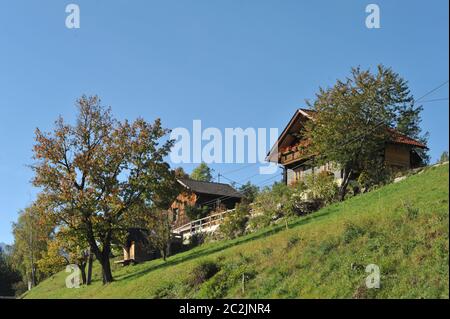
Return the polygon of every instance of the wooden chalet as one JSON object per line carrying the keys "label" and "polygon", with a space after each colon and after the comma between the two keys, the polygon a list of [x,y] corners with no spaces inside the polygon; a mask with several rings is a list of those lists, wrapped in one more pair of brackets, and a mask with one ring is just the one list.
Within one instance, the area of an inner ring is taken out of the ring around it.
{"label": "wooden chalet", "polygon": [[191,221],[186,214],[185,210],[187,206],[192,206],[201,207],[206,206],[210,208],[211,212],[220,209],[233,209],[238,202],[240,202],[242,195],[231,186],[229,184],[209,182],[199,181],[186,178],[177,180],[183,188],[182,192],[173,203],[170,209],[172,213],[173,227],[176,228],[191,222]]}
{"label": "wooden chalet", "polygon": [[[185,178],[176,180],[182,185],[183,190],[178,196],[169,209],[171,213],[172,223],[172,227],[175,228],[182,226],[191,222],[185,212],[186,206],[196,206],[201,207],[206,206],[210,208],[211,212],[221,209],[225,210],[234,208],[236,204],[241,200],[242,195],[228,184],[198,181]],[[126,265],[154,259],[161,256],[160,252],[149,243],[148,238],[149,234],[145,230],[133,228],[128,230],[128,235],[123,246],[123,260],[116,262]],[[183,237],[176,233],[173,233],[169,251],[180,251],[182,248]]]}
{"label": "wooden chalet", "polygon": [[[315,165],[314,161],[314,157],[310,156],[307,150],[309,143],[301,134],[302,129],[307,121],[314,120],[315,111],[307,109],[298,109],[282,132],[277,141],[267,156],[266,160],[281,164],[284,170],[284,182],[289,185],[294,184],[298,181],[302,180],[306,175],[313,173],[318,173],[322,171],[326,171],[333,175],[338,182],[342,179],[342,172],[337,165],[330,163],[320,166]],[[392,129],[389,129],[392,137],[390,142],[386,144],[383,154],[386,165],[396,170],[405,170],[417,167],[421,165],[422,161],[416,150],[427,148],[424,144],[400,133]]]}

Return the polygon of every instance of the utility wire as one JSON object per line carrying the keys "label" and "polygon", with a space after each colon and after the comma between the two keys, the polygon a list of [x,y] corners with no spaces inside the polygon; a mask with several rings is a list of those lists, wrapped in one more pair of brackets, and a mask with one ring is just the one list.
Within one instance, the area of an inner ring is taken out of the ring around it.
{"label": "utility wire", "polygon": [[[341,147],[345,146],[350,143],[361,138],[366,138],[367,134],[372,132],[384,123],[384,121],[380,121],[370,130],[360,134],[344,142],[336,147]],[[447,80],[441,84],[420,97],[414,102],[418,102],[420,101],[427,96],[428,96],[438,90],[450,82]],[[308,163],[316,160],[318,156],[310,158],[298,165],[294,166],[291,170],[295,170],[295,169]],[[234,196],[224,196],[204,203],[207,207],[209,203],[213,203],[221,200],[233,197]],[[254,185],[257,186],[261,186],[266,183],[280,176],[273,176]],[[245,190],[245,185],[241,183],[228,178],[220,174],[220,176],[234,183],[244,186]],[[230,172],[235,172],[245,168],[243,167],[239,168]],[[253,165],[258,163],[252,163],[244,167],[246,168]],[[430,102],[434,100],[429,100],[427,101],[423,101],[423,103]],[[320,157],[325,157],[327,154],[321,154]],[[444,100],[449,98],[442,99],[436,99],[433,101],[440,100]],[[250,178],[260,174],[255,174],[248,178]],[[242,195],[244,194],[240,191],[236,191]],[[250,184],[246,186],[251,186]]]}
{"label": "utility wire", "polygon": [[427,96],[433,93],[438,90],[442,87],[449,83],[448,79],[447,81],[444,82],[438,86],[426,93],[422,96],[416,100],[415,101],[415,102],[419,102],[420,101]]}

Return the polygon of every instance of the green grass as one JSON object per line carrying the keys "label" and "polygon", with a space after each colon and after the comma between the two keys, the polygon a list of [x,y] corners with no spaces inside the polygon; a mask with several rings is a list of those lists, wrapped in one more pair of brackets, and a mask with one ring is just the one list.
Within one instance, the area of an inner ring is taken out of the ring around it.
{"label": "green grass", "polygon": [[[114,266],[115,282],[105,286],[100,283],[98,264],[94,267],[95,279],[91,286],[74,289],[65,288],[65,272],[59,273],[46,280],[26,294],[25,298],[449,298],[449,252],[448,165],[430,168],[405,180],[327,207],[314,214],[294,220],[286,231],[284,225],[270,227],[255,233],[232,240],[206,244],[189,251],[170,257],[166,262],[156,260],[128,267]],[[381,287],[377,289],[367,289],[365,283],[366,274],[365,267],[369,264],[379,265],[381,273]],[[245,278],[245,290],[242,286],[243,274]]]}

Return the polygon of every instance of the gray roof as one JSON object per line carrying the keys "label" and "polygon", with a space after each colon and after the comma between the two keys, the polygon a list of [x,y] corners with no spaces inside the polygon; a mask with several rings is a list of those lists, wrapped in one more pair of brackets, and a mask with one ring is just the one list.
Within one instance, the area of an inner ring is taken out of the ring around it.
{"label": "gray roof", "polygon": [[213,195],[226,196],[240,198],[243,196],[237,191],[229,184],[209,182],[200,181],[189,179],[178,179],[179,183],[186,188],[195,193],[209,194]]}

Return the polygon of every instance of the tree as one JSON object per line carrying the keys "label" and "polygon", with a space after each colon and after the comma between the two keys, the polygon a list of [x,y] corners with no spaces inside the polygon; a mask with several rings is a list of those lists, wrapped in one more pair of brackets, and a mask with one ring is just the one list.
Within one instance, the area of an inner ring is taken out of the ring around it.
{"label": "tree", "polygon": [[0,247],[0,296],[14,296],[15,292],[14,285],[21,280],[20,273],[13,267],[9,257],[6,255]]}
{"label": "tree", "polygon": [[210,182],[214,179],[212,175],[213,171],[206,163],[203,162],[193,170],[191,174],[191,178],[195,180],[202,181]]}
{"label": "tree", "polygon": [[254,185],[253,185],[250,181],[243,185],[239,188],[239,192],[244,195],[243,196],[242,201],[248,203],[252,203],[255,199],[259,192],[259,190],[258,186]]}
{"label": "tree", "polygon": [[184,170],[182,167],[178,167],[176,168],[175,168],[174,172],[176,177],[179,178],[189,178],[189,176]]}
{"label": "tree", "polygon": [[42,258],[43,254],[47,251],[47,240],[53,237],[54,229],[53,225],[47,220],[41,218],[39,206],[35,203],[19,213],[19,217],[17,222],[13,224],[14,246],[13,244],[12,256],[15,267],[22,273],[23,278],[31,282],[33,287],[41,280],[45,278],[48,274],[42,269],[38,269],[37,261]]}
{"label": "tree", "polygon": [[40,200],[47,205],[49,214],[53,214],[59,225],[63,226],[83,235],[93,253],[101,265],[103,282],[108,283],[113,281],[110,264],[111,246],[115,236],[127,230],[123,226],[126,222],[124,215],[129,210],[143,202],[153,207],[167,207],[173,199],[171,190],[176,182],[174,174],[165,160],[173,144],[173,140],[161,140],[168,134],[169,130],[162,128],[160,119],[151,124],[140,118],[131,123],[114,119],[109,108],[104,107],[97,96],[90,97],[82,96],[76,103],[78,111],[77,119],[74,125],[66,124],[61,116],[57,121],[53,131],[47,134],[36,129],[36,143],[34,147],[34,157],[36,162],[32,167],[35,174],[33,181],[34,185],[41,188]]}
{"label": "tree", "polygon": [[187,217],[191,220],[195,220],[200,219],[205,217],[210,213],[212,209],[211,208],[207,206],[187,205],[185,207],[185,213]]}
{"label": "tree", "polygon": [[83,284],[89,284],[86,273],[86,269],[89,259],[89,246],[86,239],[72,229],[63,226],[58,232],[54,238],[49,240],[47,251],[37,263],[40,268],[45,270],[51,274],[58,272],[66,265],[77,265],[80,270]]}
{"label": "tree", "polygon": [[336,163],[341,167],[343,175],[342,182],[339,189],[339,200],[344,199],[350,180],[362,171],[368,170],[373,171],[373,159],[382,157],[384,146],[390,139],[391,133],[390,129],[397,129],[401,132],[416,137],[420,134],[419,115],[421,108],[415,106],[414,99],[408,88],[407,82],[389,68],[380,65],[377,69],[377,74],[373,74],[368,70],[353,68],[349,77],[343,81],[338,80],[333,87],[325,89],[321,88],[313,103],[307,102],[310,107],[317,112],[313,121],[309,121],[303,133],[311,143],[310,154],[315,160],[315,164],[330,162]]}
{"label": "tree", "polygon": [[250,206],[246,203],[238,203],[235,208],[235,210],[226,215],[223,222],[219,227],[219,231],[225,238],[232,239],[244,235],[247,227],[248,222],[250,218]]}
{"label": "tree", "polygon": [[447,151],[444,151],[441,155],[439,160],[439,164],[440,163],[448,162],[449,160],[449,155]]}
{"label": "tree", "polygon": [[164,261],[166,260],[170,252],[170,246],[172,235],[172,229],[170,219],[170,213],[166,210],[160,210],[153,214],[148,214],[149,218],[148,222],[147,227],[150,233],[148,237],[149,241],[153,246],[159,250]]}

